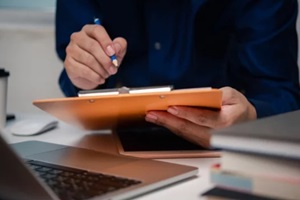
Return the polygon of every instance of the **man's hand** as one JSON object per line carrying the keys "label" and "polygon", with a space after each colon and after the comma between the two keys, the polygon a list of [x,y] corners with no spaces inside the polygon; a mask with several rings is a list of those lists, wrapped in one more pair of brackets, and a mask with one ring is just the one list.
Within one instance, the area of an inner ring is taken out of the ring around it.
{"label": "man's hand", "polygon": [[149,111],[146,115],[145,119],[149,122],[166,127],[174,133],[196,144],[198,144],[204,147],[210,147],[210,130],[212,129],[226,127],[239,122],[256,119],[256,111],[253,105],[247,100],[245,96],[236,90],[232,88],[228,87],[221,88],[223,93],[222,104],[222,108],[218,111],[201,108],[190,107],[180,106],[173,106],[169,107],[167,111]]}
{"label": "man's hand", "polygon": [[127,43],[124,38],[116,38],[112,41],[111,39],[106,31],[103,26],[99,25],[85,25],[81,31],[73,33],[71,36],[71,40],[66,49],[67,54],[64,63],[65,68],[68,75],[73,84],[79,88],[84,89],[93,89],[99,85],[104,84],[106,79],[117,72],[117,68],[113,64],[109,56],[116,54],[119,65],[121,63],[126,53]]}

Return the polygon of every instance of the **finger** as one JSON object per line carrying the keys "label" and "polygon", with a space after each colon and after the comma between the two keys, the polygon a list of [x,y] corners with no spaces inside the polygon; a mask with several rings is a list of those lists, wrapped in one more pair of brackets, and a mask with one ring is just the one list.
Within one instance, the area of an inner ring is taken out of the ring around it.
{"label": "finger", "polygon": [[113,46],[115,47],[116,53],[117,58],[119,62],[119,66],[120,65],[126,53],[127,49],[127,42],[124,38],[118,37],[113,40]]}
{"label": "finger", "polygon": [[203,108],[190,107],[186,106],[172,106],[167,109],[167,112],[175,116],[192,122],[193,123],[211,128],[216,128],[220,122],[219,121],[220,111],[216,111]]}
{"label": "finger", "polygon": [[71,56],[74,60],[90,68],[104,78],[108,78],[110,74],[103,68],[93,55],[92,55],[87,51],[81,48],[76,44],[72,42],[71,42],[66,49],[67,54]]}
{"label": "finger", "polygon": [[98,42],[101,46],[104,51],[107,55],[107,56],[111,56],[115,54],[116,53],[113,44],[112,46],[112,41],[110,37],[103,26],[99,25],[87,25],[83,27],[83,29],[86,33],[89,36],[97,40]]}
{"label": "finger", "polygon": [[[227,115],[228,121],[229,123],[226,124],[230,125],[234,123],[241,122],[246,120],[250,120],[257,119],[257,113],[255,108],[242,93],[230,87],[222,87],[224,88],[219,88],[221,89],[223,94],[222,101],[222,107],[223,113],[231,113],[231,116]],[[227,112],[225,111],[228,110]]]}
{"label": "finger", "polygon": [[110,58],[107,55],[102,48],[102,47],[97,40],[89,36],[88,36],[86,32],[76,32],[78,33],[73,33],[71,36],[71,40],[70,44],[75,44],[80,48],[86,51],[92,55],[98,62],[104,70],[106,70],[107,73],[111,75],[115,74],[117,71],[118,70],[112,67],[113,65]]}
{"label": "finger", "polygon": [[248,101],[246,97],[240,92],[233,88],[229,87],[223,87],[219,89],[222,91],[222,106],[227,105],[231,106],[229,105],[243,104],[248,103]]}
{"label": "finger", "polygon": [[77,83],[80,84],[81,87],[78,86],[78,88],[80,88],[84,90],[91,90],[97,87],[97,85],[96,85],[92,82],[89,80],[85,78],[80,77],[76,77],[78,78],[73,79],[72,83],[77,86]]}
{"label": "finger", "polygon": [[234,89],[230,87],[223,87],[219,89],[222,91],[222,105],[233,105],[237,103],[238,103],[239,98],[237,98],[238,92]]}
{"label": "finger", "polygon": [[92,89],[105,82],[105,79],[95,72],[90,68],[78,62],[68,55],[67,56],[64,62],[65,68],[68,75],[74,85],[82,89]]}
{"label": "finger", "polygon": [[[89,36],[96,39],[106,54],[106,55],[110,57],[116,55],[116,51],[114,46],[110,37],[103,26],[99,25],[85,25],[83,29],[87,34]],[[104,65],[105,68],[109,70],[111,74],[115,74],[117,72],[117,68],[119,65],[118,60],[115,61],[113,58],[112,64],[113,63],[115,68],[111,67],[113,66]]]}
{"label": "finger", "polygon": [[162,111],[151,111],[146,114],[145,120],[149,122],[154,123],[158,125],[163,126],[167,128],[177,135],[186,139],[193,143],[200,145],[206,148],[210,147],[210,134],[209,132],[211,129],[207,127],[197,125],[187,120],[180,118],[174,116],[166,112]]}

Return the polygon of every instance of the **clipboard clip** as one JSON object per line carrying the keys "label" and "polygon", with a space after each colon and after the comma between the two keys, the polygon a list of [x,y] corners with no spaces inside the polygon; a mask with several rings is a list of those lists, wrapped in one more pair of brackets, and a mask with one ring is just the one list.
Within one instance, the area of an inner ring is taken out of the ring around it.
{"label": "clipboard clip", "polygon": [[124,86],[122,87],[121,87],[117,89],[119,94],[129,94],[130,92],[130,88]]}
{"label": "clipboard clip", "polygon": [[171,85],[167,85],[165,86],[146,87],[142,87],[130,88],[124,86],[119,88],[107,89],[89,90],[83,90],[78,92],[78,96],[80,97],[93,96],[104,96],[109,95],[128,94],[139,94],[144,93],[163,92],[170,92],[173,88],[173,86]]}

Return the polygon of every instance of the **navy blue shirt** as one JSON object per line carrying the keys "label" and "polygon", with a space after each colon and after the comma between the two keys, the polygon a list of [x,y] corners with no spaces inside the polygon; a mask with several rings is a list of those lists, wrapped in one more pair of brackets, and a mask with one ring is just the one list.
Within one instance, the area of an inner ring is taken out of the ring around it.
{"label": "navy blue shirt", "polygon": [[[58,0],[56,16],[56,50],[61,60],[65,59],[66,55],[65,50],[70,40],[70,35],[80,30],[86,24],[93,24],[93,17],[99,17],[111,38],[124,37],[128,43],[127,53],[117,73],[106,80],[106,83],[98,88],[110,88],[122,85],[129,87],[172,85],[176,88],[209,87],[217,87],[230,86],[242,92],[255,107],[257,111],[258,117],[262,117],[289,111],[300,108],[300,96],[297,59],[297,35],[295,27],[298,6],[296,0],[167,0],[76,0],[72,1],[64,0]],[[66,96],[77,96],[78,89],[72,84],[64,69],[59,79],[60,87]]]}

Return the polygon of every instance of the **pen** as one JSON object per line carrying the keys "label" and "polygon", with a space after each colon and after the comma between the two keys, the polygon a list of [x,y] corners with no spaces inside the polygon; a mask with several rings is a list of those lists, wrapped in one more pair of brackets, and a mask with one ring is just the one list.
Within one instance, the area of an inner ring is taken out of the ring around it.
{"label": "pen", "polygon": [[[118,67],[118,61],[116,55],[115,54],[111,56],[110,57],[110,58],[115,67]],[[99,18],[94,18],[94,23],[98,25],[101,25],[101,22]]]}

